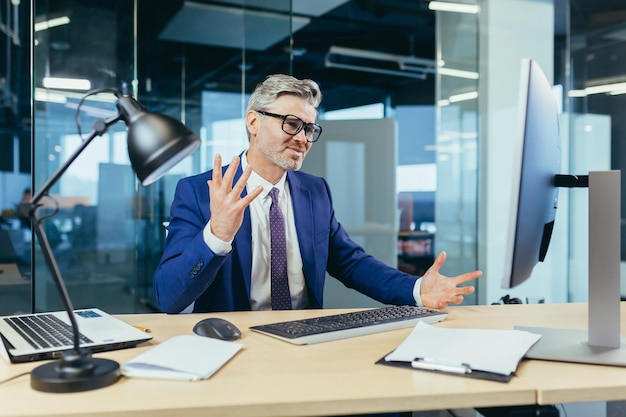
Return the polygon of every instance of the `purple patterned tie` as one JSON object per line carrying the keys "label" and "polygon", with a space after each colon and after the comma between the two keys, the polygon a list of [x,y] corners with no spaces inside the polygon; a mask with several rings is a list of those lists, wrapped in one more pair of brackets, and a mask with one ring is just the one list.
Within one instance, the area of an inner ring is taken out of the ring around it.
{"label": "purple patterned tie", "polygon": [[272,200],[269,212],[269,216],[271,247],[271,304],[273,310],[288,310],[292,309],[290,292],[288,283],[287,264],[286,236],[284,218],[279,205],[278,198],[279,189],[273,187],[269,194]]}

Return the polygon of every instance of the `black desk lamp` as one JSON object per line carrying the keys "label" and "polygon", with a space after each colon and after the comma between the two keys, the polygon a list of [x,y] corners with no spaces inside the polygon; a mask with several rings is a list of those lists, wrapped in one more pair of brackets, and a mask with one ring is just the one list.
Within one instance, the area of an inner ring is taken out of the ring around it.
{"label": "black desk lamp", "polygon": [[94,129],[79,147],[30,200],[30,209],[31,223],[41,246],[42,252],[72,326],[73,334],[73,349],[63,353],[59,360],[39,366],[31,372],[31,387],[39,391],[52,392],[74,392],[91,390],[107,386],[116,382],[121,376],[119,363],[111,360],[93,357],[88,349],[80,347],[78,326],[74,314],[74,309],[48,240],[41,224],[42,220],[37,216],[37,210],[43,197],[47,196],[49,191],[78,156],[90,143],[95,137],[103,135],[111,125],[121,120],[125,122],[128,128],[128,151],[133,169],[142,185],[147,186],[157,180],[171,168],[199,147],[200,139],[180,122],[168,116],[147,112],[135,99],[116,90],[105,89],[88,92],[81,101],[77,109],[77,121],[81,103],[86,97],[102,92],[112,92],[118,99],[117,103],[118,115],[106,120],[99,120],[94,123]]}

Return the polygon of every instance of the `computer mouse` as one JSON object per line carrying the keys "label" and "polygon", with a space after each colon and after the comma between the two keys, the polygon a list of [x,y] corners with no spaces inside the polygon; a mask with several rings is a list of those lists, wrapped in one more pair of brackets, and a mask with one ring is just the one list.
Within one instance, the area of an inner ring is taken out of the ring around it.
{"label": "computer mouse", "polygon": [[197,335],[229,341],[238,339],[241,335],[240,330],[235,325],[224,319],[215,317],[211,317],[202,320],[195,324],[193,331]]}

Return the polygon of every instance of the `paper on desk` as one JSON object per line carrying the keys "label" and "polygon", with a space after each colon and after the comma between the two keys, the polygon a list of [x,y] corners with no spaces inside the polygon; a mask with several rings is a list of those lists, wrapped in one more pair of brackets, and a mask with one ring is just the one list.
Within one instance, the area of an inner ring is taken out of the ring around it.
{"label": "paper on desk", "polygon": [[473,370],[477,370],[505,375],[509,375],[515,371],[519,362],[531,346],[538,341],[541,336],[527,331],[512,330],[467,329],[435,327],[419,321],[411,334],[391,353],[384,357],[386,361],[410,362],[417,358],[426,358],[447,363],[468,364]]}
{"label": "paper on desk", "polygon": [[177,335],[141,354],[122,365],[122,374],[129,377],[137,377],[167,379],[194,380],[206,379],[210,377],[239,351],[244,346],[240,343],[229,342],[195,335]]}

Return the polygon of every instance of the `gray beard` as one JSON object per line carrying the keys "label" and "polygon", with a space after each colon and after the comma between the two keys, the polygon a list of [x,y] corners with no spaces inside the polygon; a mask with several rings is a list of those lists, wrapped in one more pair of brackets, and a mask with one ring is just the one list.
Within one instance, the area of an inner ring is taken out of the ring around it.
{"label": "gray beard", "polygon": [[283,158],[279,155],[273,154],[269,154],[271,153],[265,151],[265,149],[261,149],[262,153],[277,165],[286,170],[291,171],[297,171],[301,169],[303,159],[301,160],[296,160]]}

